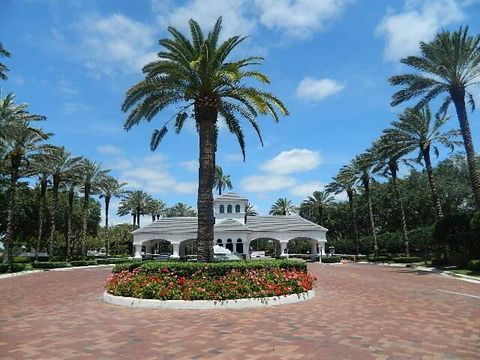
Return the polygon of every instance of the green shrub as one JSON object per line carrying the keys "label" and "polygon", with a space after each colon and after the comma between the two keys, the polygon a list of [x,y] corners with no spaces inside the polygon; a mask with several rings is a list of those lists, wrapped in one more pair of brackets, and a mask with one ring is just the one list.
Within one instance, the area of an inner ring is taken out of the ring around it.
{"label": "green shrub", "polygon": [[[17,272],[24,271],[26,267],[27,264],[23,263],[12,263],[12,272]],[[0,264],[0,273],[6,273],[8,268],[8,265],[4,264]]]}
{"label": "green shrub", "polygon": [[477,260],[470,260],[469,264],[468,265],[468,269],[474,271],[479,271],[480,273],[480,259],[475,259]]}
{"label": "green shrub", "polygon": [[30,258],[23,256],[14,256],[12,260],[13,263],[19,263],[26,264],[31,262],[30,259]]}
{"label": "green shrub", "polygon": [[97,259],[97,264],[118,264],[131,263],[132,261],[132,259],[124,258],[104,258],[100,259]]}
{"label": "green shrub", "polygon": [[332,256],[330,257],[322,257],[322,263],[339,263],[341,261],[341,257],[339,256]]}
{"label": "green shrub", "polygon": [[97,265],[97,261],[93,260],[77,260],[75,261],[70,261],[70,264],[75,267],[78,266],[86,266]]}
{"label": "green shrub", "polygon": [[5,273],[7,271],[8,267],[6,264],[4,264],[0,263],[0,273]]}
{"label": "green shrub", "polygon": [[423,259],[420,257],[393,257],[392,260],[395,263],[410,263],[421,262]]}
{"label": "green shrub", "polygon": [[195,273],[202,272],[211,277],[219,277],[224,276],[229,273],[234,269],[241,272],[244,272],[251,269],[289,269],[294,270],[307,271],[307,263],[297,260],[253,260],[251,261],[234,261],[209,263],[191,262],[169,261],[154,261],[142,262],[140,261],[116,265],[113,271],[115,273],[126,270],[132,271],[137,268],[140,268],[139,272],[145,274],[153,274],[157,273],[163,269],[167,269],[175,273],[180,276],[190,276]]}
{"label": "green shrub", "polygon": [[386,255],[379,255],[377,256],[368,256],[367,259],[368,261],[373,262],[389,262],[390,260],[390,256]]}
{"label": "green shrub", "polygon": [[432,266],[436,267],[439,266],[443,266],[448,264],[448,260],[445,258],[434,258],[431,260]]}
{"label": "green shrub", "polygon": [[61,268],[68,267],[68,263],[66,262],[34,262],[32,265],[33,268],[38,269],[46,269]]}

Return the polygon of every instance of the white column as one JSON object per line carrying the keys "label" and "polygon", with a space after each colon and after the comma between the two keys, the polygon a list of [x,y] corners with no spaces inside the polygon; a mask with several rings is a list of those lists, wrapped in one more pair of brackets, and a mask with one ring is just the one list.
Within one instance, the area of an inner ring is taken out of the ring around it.
{"label": "white column", "polygon": [[286,253],[287,246],[288,242],[280,242],[280,257],[287,257],[288,259],[288,253]]}
{"label": "white column", "polygon": [[325,244],[326,243],[322,242],[320,243],[319,244],[319,248],[320,252],[319,257],[319,262],[322,263],[322,257],[325,253]]}
{"label": "white column", "polygon": [[134,244],[134,250],[135,254],[134,255],[134,259],[142,259],[141,251],[142,247],[142,245],[140,244]]}
{"label": "white column", "polygon": [[180,258],[179,253],[180,244],[178,243],[172,243],[173,253],[171,257],[173,259],[178,259]]}
{"label": "white column", "polygon": [[246,256],[246,259],[249,260],[251,259],[250,254],[250,242],[245,241],[243,244],[244,244],[244,252]]}
{"label": "white column", "polygon": [[317,255],[317,249],[318,241],[314,240],[316,241],[311,241],[311,250],[310,252],[312,259],[315,259]]}

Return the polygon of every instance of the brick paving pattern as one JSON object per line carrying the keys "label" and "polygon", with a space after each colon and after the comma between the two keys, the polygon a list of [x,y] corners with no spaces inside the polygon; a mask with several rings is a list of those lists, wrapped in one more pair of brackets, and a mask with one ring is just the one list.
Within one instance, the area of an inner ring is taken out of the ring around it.
{"label": "brick paving pattern", "polygon": [[445,292],[441,290],[480,296],[480,285],[465,282],[428,273],[418,273],[409,269],[362,265],[332,265],[310,264],[310,270],[318,276],[317,295],[314,299],[299,304],[244,310],[183,311],[131,309],[106,304],[101,301],[104,279],[109,275],[110,269],[87,269],[71,271],[50,271],[12,278],[0,279],[0,359],[288,359],[480,359],[480,298],[470,297]]}

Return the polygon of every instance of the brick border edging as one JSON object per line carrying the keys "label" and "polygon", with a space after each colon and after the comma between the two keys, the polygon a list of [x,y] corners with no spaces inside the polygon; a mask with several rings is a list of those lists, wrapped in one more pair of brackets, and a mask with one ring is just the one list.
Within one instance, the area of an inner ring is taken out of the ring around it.
{"label": "brick border edging", "polygon": [[102,299],[107,303],[113,305],[133,308],[154,309],[200,310],[240,309],[270,306],[292,304],[301,302],[312,299],[315,295],[315,291],[313,289],[303,293],[261,298],[246,298],[230,300],[195,300],[191,301],[185,300],[165,300],[145,299],[117,296],[104,292]]}

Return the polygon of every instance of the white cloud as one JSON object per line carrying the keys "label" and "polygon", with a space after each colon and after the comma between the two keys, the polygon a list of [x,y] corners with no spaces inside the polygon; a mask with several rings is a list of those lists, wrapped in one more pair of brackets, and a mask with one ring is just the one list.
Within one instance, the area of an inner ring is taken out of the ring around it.
{"label": "white cloud", "polygon": [[268,192],[275,191],[287,188],[295,185],[297,181],[293,178],[288,176],[276,175],[252,175],[245,178],[241,180],[240,184],[243,190],[251,192]]}
{"label": "white cloud", "polygon": [[315,79],[308,77],[301,80],[296,90],[296,95],[300,98],[307,101],[320,101],[343,90],[345,86],[342,84],[334,80],[326,78],[320,79]]}
{"label": "white cloud", "polygon": [[87,111],[91,108],[87,105],[81,102],[77,102],[73,101],[71,102],[66,102],[62,104],[61,109],[62,113],[66,115],[73,115]]}
{"label": "white cloud", "polygon": [[121,14],[116,14],[105,17],[101,17],[97,15],[93,15],[86,17],[75,25],[81,38],[81,56],[84,61],[84,66],[99,78],[102,75],[115,76],[117,71],[134,72],[140,71],[141,67],[155,58],[156,54],[150,49],[157,44],[154,38],[154,33],[151,27]]}
{"label": "white cloud", "polygon": [[318,152],[305,149],[291,149],[293,150],[284,151],[262,165],[261,169],[270,173],[283,175],[292,173],[309,171],[315,169],[321,162],[321,158]]}
{"label": "white cloud", "polygon": [[188,194],[196,194],[198,190],[198,183],[196,182],[180,182],[176,184],[175,189],[177,191],[181,193]]}
{"label": "white cloud", "polygon": [[243,157],[241,153],[237,153],[233,154],[233,153],[231,154],[225,154],[224,157],[224,161],[228,163],[239,162],[243,161]]}
{"label": "white cloud", "polygon": [[258,7],[260,11],[260,22],[265,26],[271,29],[278,30],[290,37],[301,38],[308,38],[315,32],[320,31],[324,28],[326,23],[336,18],[350,1],[348,0],[255,0],[255,3]]}
{"label": "white cloud", "polygon": [[192,0],[188,1],[182,6],[176,6],[165,4],[165,1],[157,0],[153,2],[153,8],[158,14],[158,19],[161,27],[172,26],[182,31],[189,30],[188,21],[193,18],[198,22],[203,29],[211,29],[218,17],[222,16],[223,20],[222,24],[223,26],[222,35],[223,39],[236,35],[251,35],[256,26],[256,20],[247,14],[251,6],[251,1],[247,0],[225,0],[221,1],[215,0]]}
{"label": "white cloud", "polygon": [[197,172],[199,168],[199,164],[197,160],[187,160],[189,161],[184,161],[180,162],[180,166],[187,170],[191,172]]}
{"label": "white cloud", "polygon": [[305,183],[296,185],[292,187],[289,191],[291,195],[299,197],[303,199],[309,197],[307,196],[311,196],[314,191],[318,191],[323,189],[324,185],[324,184],[318,181],[310,181]]}
{"label": "white cloud", "polygon": [[123,154],[123,150],[118,147],[115,146],[110,144],[104,144],[106,145],[101,145],[97,147],[97,152],[104,155],[119,155]]}
{"label": "white cloud", "polygon": [[418,53],[420,41],[430,41],[439,30],[447,25],[461,21],[465,17],[463,12],[462,5],[468,4],[453,0],[405,0],[403,11],[395,12],[390,9],[388,14],[381,21],[376,30],[376,34],[386,37],[386,46],[384,50],[384,58],[389,61],[397,61],[401,58]]}

